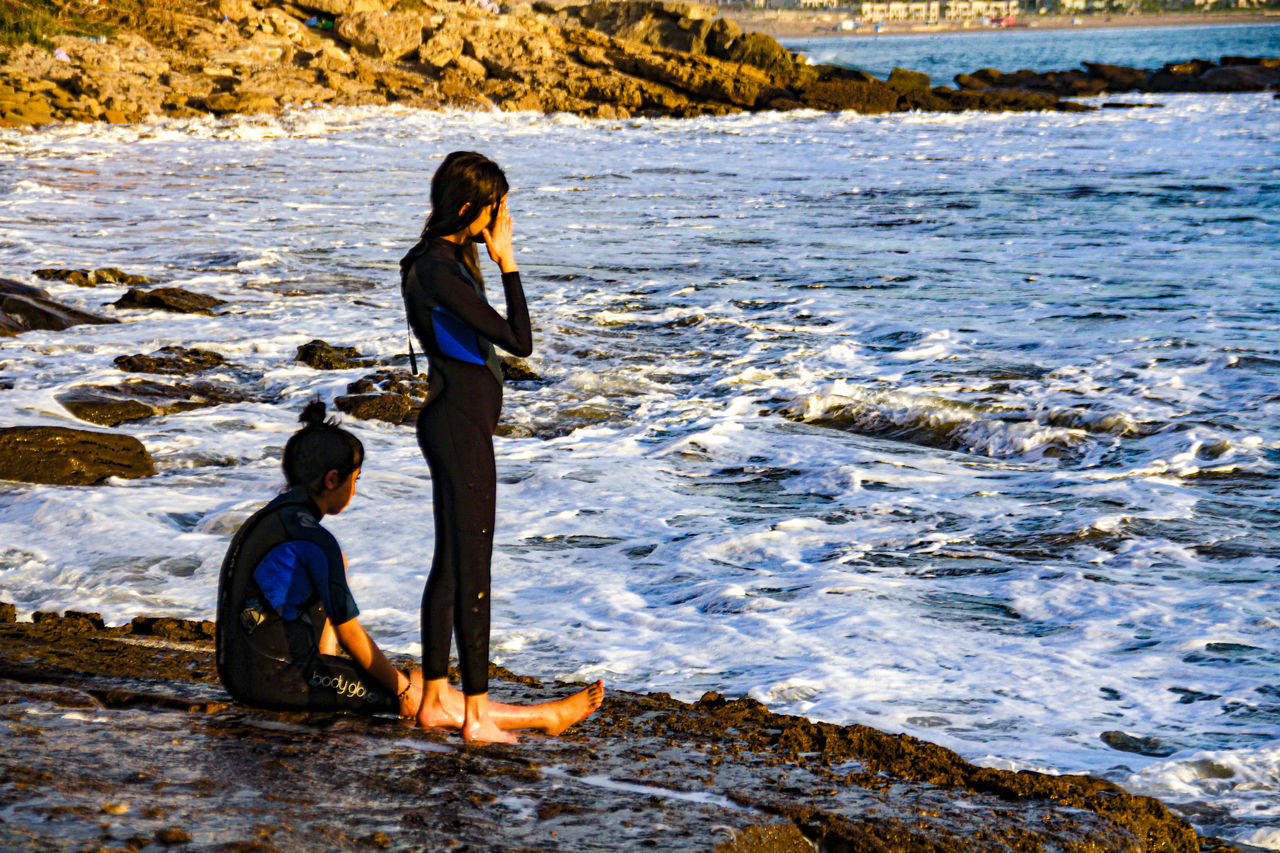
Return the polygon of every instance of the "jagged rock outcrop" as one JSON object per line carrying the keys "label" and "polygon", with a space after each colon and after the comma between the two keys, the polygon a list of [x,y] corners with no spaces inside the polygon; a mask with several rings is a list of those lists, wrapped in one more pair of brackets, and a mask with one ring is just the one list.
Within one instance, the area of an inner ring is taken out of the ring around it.
{"label": "jagged rock outcrop", "polygon": [[134,121],[154,113],[173,116],[267,112],[302,104],[400,104],[417,107],[560,111],[605,118],[715,115],[748,110],[810,108],[878,112],[918,109],[1074,109],[1052,97],[1027,102],[1003,97],[918,97],[914,84],[906,90],[849,69],[809,65],[767,35],[748,33],[707,5],[670,2],[573,3],[556,0],[514,5],[502,16],[448,0],[308,0],[299,4],[219,0],[216,18],[207,5],[129,21],[150,23],[102,42],[62,35],[53,39],[68,61],[56,61],[49,51],[25,44],[0,57],[0,125],[38,125],[60,120]]}
{"label": "jagged rock outcrop", "polygon": [[1014,72],[1004,72],[990,68],[956,76],[955,82],[963,90],[986,93],[993,89],[1015,89],[1065,97],[1097,95],[1105,93],[1256,92],[1280,88],[1280,57],[1223,56],[1217,63],[1202,59],[1173,62],[1156,69],[1145,69],[1109,64],[1086,62],[1081,69],[1041,72],[1025,69]]}
{"label": "jagged rock outcrop", "polygon": [[152,458],[140,441],[131,436],[59,427],[32,426],[0,428],[0,479],[42,484],[69,485],[95,485],[113,476],[129,479],[151,476],[156,473]]}

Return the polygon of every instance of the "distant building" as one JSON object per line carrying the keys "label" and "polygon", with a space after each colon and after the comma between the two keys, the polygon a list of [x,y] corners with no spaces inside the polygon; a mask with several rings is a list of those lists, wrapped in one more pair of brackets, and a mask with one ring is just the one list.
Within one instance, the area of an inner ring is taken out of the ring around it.
{"label": "distant building", "polygon": [[998,19],[1017,15],[1020,0],[867,0],[860,4],[859,16],[864,20],[876,22],[917,21],[933,22],[943,19],[958,20],[988,18]]}

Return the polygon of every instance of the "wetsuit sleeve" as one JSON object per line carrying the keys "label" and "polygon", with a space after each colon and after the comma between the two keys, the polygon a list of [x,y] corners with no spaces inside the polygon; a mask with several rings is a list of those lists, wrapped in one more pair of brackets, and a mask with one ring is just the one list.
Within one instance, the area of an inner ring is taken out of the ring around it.
{"label": "wetsuit sleeve", "polygon": [[518,357],[528,356],[533,350],[531,324],[519,272],[503,273],[502,278],[507,306],[507,317],[503,318],[473,287],[470,282],[442,265],[434,265],[429,286],[436,301],[479,335],[497,346]]}
{"label": "wetsuit sleeve", "polygon": [[324,530],[328,540],[319,548],[311,552],[317,559],[308,559],[306,568],[313,588],[320,598],[326,613],[333,625],[340,625],[358,616],[359,610],[348,585],[343,557],[336,540]]}

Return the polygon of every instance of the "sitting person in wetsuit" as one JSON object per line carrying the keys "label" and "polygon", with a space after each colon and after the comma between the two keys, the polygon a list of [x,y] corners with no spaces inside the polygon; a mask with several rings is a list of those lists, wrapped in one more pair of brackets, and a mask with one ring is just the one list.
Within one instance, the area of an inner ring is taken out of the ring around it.
{"label": "sitting person in wetsuit", "polygon": [[[216,662],[221,681],[234,699],[249,705],[279,710],[316,710],[416,716],[422,697],[422,672],[395,669],[358,621],[359,611],[348,584],[345,557],[335,538],[319,522],[325,515],[341,513],[352,500],[365,455],[359,438],[325,419],[325,405],[317,401],[305,407],[300,419],[306,425],[286,443],[282,465],[289,488],[246,521],[234,537],[222,567],[218,594]],[[494,720],[504,729],[537,729],[556,734],[593,712],[602,701],[603,689],[599,682],[565,699],[529,706],[492,704]],[[449,689],[444,700],[460,719],[464,702],[461,692]]]}

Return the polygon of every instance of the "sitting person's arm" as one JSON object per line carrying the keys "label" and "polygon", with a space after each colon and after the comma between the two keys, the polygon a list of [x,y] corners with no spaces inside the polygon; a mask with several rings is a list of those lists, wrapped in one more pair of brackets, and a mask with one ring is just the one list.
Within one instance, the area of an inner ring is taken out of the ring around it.
{"label": "sitting person's arm", "polygon": [[411,716],[417,713],[420,702],[420,688],[416,688],[412,680],[392,665],[356,618],[352,618],[335,627],[337,639],[355,662],[399,698],[401,716]]}

